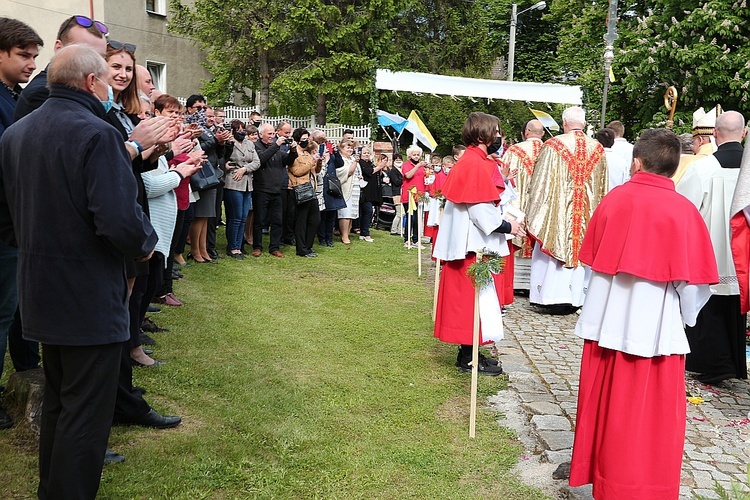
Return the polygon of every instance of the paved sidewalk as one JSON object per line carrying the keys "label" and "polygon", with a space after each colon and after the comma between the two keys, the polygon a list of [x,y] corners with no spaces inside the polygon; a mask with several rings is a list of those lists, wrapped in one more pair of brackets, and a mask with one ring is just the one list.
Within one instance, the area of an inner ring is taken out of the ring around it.
{"label": "paved sidewalk", "polygon": [[[572,334],[579,315],[555,316],[541,313],[524,298],[517,297],[505,317],[506,339],[498,345],[498,354],[510,379],[509,389],[490,399],[490,404],[507,414],[507,400],[518,400],[525,413],[524,429],[516,428],[519,433],[531,438],[523,442],[527,449],[526,461],[535,460],[539,463],[558,464],[569,460],[573,439],[573,424],[575,420],[579,365],[583,341]],[[680,498],[693,498],[694,494],[718,498],[714,491],[715,481],[729,490],[731,480],[747,486],[746,469],[750,461],[750,383],[745,380],[730,380],[715,388],[699,383],[686,376],[686,390],[689,396],[700,398],[687,403],[687,425],[680,494]],[[559,490],[558,496],[577,498],[590,498],[590,488],[567,489],[567,481],[550,480],[546,486]],[[546,474],[555,468],[548,465],[538,469]]]}

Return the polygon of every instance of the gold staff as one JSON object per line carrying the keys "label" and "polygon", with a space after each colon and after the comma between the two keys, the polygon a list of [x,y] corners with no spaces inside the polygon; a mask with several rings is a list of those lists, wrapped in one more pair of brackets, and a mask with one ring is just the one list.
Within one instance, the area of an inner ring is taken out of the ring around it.
{"label": "gold staff", "polygon": [[678,94],[676,89],[674,86],[670,86],[667,90],[664,96],[664,104],[666,109],[670,111],[669,118],[666,123],[666,127],[671,130],[673,127],[674,123],[673,119],[676,108],[678,98]]}

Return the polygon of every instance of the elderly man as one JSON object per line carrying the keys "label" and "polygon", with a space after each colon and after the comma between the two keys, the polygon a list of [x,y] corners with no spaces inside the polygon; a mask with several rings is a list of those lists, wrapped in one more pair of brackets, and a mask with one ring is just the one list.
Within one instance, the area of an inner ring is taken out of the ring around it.
{"label": "elderly man", "polygon": [[282,190],[288,187],[288,175],[282,159],[288,154],[281,148],[289,142],[283,134],[276,135],[275,129],[271,124],[263,123],[259,130],[259,139],[255,144],[261,163],[261,168],[254,173],[253,184],[253,203],[255,212],[252,255],[259,258],[262,253],[262,229],[270,224],[270,237],[269,250],[270,254],[276,257],[283,258],[280,248],[282,233]]}
{"label": "elderly man", "polygon": [[719,271],[720,283],[712,287],[714,294],[702,310],[695,326],[686,328],[691,350],[686,359],[686,369],[698,373],[697,380],[707,384],[715,384],[730,378],[747,379],[745,348],[746,317],[740,313],[740,288],[732,256],[730,230],[730,208],[738,177],[743,153],[741,141],[745,135],[744,116],[735,111],[727,111],[717,117],[713,134],[719,149],[714,153],[691,164],[676,187],[677,191],[687,197],[699,210],[709,230]]}
{"label": "elderly man", "polygon": [[[39,498],[94,498],[98,489],[114,408],[123,342],[128,339],[128,289],[125,276],[125,259],[149,259],[157,240],[152,226],[136,202],[136,185],[130,169],[130,158],[119,132],[104,121],[105,112],[101,102],[108,100],[107,65],[97,51],[79,44],[61,49],[52,59],[47,73],[51,95],[38,111],[11,127],[0,142],[1,187],[0,192],[0,238],[19,247],[19,302],[26,337],[43,343],[43,364],[46,378],[40,438]],[[51,137],[58,154],[49,155],[37,147],[38,137]],[[51,265],[56,270],[53,276],[47,271]]]}
{"label": "elderly man", "polygon": [[673,181],[677,186],[692,163],[702,158],[712,155],[716,148],[714,136],[714,131],[717,117],[721,112],[721,107],[717,106],[707,112],[701,107],[693,113],[692,144],[692,155],[686,155],[681,157],[679,166],[672,178]]}
{"label": "elderly man", "polygon": [[563,112],[563,127],[565,133],[549,140],[543,146],[537,161],[529,189],[529,195],[526,205],[528,233],[535,241],[531,265],[531,277],[530,302],[553,307],[550,311],[560,313],[571,312],[583,304],[585,284],[590,270],[580,264],[579,253],[588,223],[594,210],[607,191],[608,183],[607,166],[603,146],[583,133],[586,123],[584,110],[579,107],[570,107]]}

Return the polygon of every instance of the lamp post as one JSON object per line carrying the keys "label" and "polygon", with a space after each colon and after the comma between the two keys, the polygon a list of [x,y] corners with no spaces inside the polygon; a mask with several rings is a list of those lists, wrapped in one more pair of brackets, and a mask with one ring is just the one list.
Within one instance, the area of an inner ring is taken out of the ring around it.
{"label": "lamp post", "polygon": [[546,8],[546,1],[543,0],[536,3],[530,7],[519,12],[517,12],[517,4],[513,2],[512,6],[510,30],[509,55],[508,56],[508,81],[513,81],[514,69],[515,40],[517,20],[519,15],[531,10],[540,10]]}
{"label": "lamp post", "polygon": [[610,72],[612,63],[614,59],[614,44],[618,37],[616,31],[616,27],[618,0],[610,0],[608,15],[608,28],[607,32],[604,36],[605,44],[605,50],[603,58],[604,62],[604,80],[602,108],[600,123],[600,127],[604,128],[607,103],[607,98],[610,79]]}

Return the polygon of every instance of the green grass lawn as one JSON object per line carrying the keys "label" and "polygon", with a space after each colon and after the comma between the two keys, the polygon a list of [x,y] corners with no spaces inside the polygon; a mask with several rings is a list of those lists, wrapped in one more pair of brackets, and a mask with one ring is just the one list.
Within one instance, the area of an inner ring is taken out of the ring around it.
{"label": "green grass lawn", "polygon": [[[168,363],[156,369],[135,369],[135,383],[149,389],[146,398],[158,412],[183,416],[183,425],[173,430],[151,430],[135,427],[113,427],[109,447],[127,456],[126,462],[104,467],[100,498],[458,498],[477,495],[507,499],[545,498],[522,484],[507,471],[517,462],[520,450],[512,435],[496,424],[497,415],[483,409],[478,414],[477,439],[468,439],[469,376],[455,369],[456,347],[442,344],[432,337],[432,284],[424,277],[416,277],[416,250],[405,250],[400,239],[375,230],[373,244],[353,240],[349,247],[337,242],[335,248],[316,248],[318,259],[298,259],[290,247],[282,248],[288,256],[281,260],[268,255],[237,261],[224,257],[217,266],[194,264],[182,270],[186,277],[175,284],[175,291],[186,307],[166,309],[152,319],[172,332],[156,334],[155,358]],[[36,489],[36,445],[26,425],[0,432],[0,497],[33,497]],[[479,379],[480,402],[505,386],[504,376]]]}

